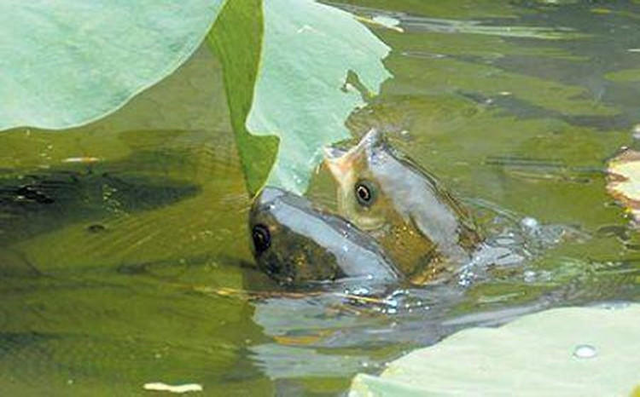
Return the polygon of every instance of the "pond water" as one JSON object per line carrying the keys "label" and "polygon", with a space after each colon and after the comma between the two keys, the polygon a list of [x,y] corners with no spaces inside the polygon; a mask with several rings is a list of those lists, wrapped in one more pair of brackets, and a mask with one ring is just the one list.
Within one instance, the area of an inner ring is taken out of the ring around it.
{"label": "pond water", "polygon": [[[355,372],[381,372],[385,363],[417,347],[433,344],[454,331],[470,326],[499,324],[520,315],[550,307],[640,299],[640,240],[624,211],[606,192],[606,162],[625,146],[634,147],[633,129],[640,121],[640,1],[534,1],[452,0],[446,2],[406,0],[351,0],[330,4],[376,21],[397,23],[394,29],[372,24],[373,31],[393,49],[385,64],[394,77],[383,85],[381,94],[346,122],[356,136],[374,126],[386,132],[393,144],[432,171],[468,204],[493,240],[524,260],[488,269],[471,269],[464,283],[400,291],[378,302],[350,302],[340,294],[285,294],[253,267],[246,224],[249,201],[234,144],[218,63],[204,46],[178,72],[140,95],[112,116],[83,127],[62,132],[19,129],[0,134],[0,392],[4,395],[92,396],[153,395],[142,386],[150,382],[202,384],[204,395],[335,395],[344,392]],[[334,187],[326,171],[318,171],[309,194],[315,200],[335,208]]]}

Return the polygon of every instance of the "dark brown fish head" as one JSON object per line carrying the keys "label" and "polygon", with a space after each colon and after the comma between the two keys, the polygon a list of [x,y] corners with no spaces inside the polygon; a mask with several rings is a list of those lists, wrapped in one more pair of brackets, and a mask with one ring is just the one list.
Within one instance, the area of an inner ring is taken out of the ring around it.
{"label": "dark brown fish head", "polygon": [[374,239],[341,217],[329,213],[314,206],[305,198],[277,188],[267,187],[255,198],[250,215],[249,224],[254,257],[260,269],[281,284],[296,286],[317,282],[328,282],[344,279],[362,280],[367,282],[386,283],[397,281],[399,276],[394,266]]}

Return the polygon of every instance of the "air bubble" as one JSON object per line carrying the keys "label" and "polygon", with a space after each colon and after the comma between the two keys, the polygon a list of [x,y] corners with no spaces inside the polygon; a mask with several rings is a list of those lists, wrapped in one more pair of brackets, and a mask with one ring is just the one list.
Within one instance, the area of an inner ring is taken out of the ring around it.
{"label": "air bubble", "polygon": [[370,290],[368,288],[364,287],[357,287],[352,290],[347,290],[344,292],[348,295],[365,296],[369,294],[370,294]]}
{"label": "air bubble", "polygon": [[527,228],[534,229],[538,227],[539,226],[539,222],[534,218],[530,217],[526,217],[521,220],[522,227],[523,226]]}
{"label": "air bubble", "polygon": [[574,357],[582,359],[587,359],[595,357],[597,355],[597,351],[595,347],[591,345],[584,344],[584,345],[577,345],[573,353]]}
{"label": "air bubble", "polygon": [[397,308],[399,305],[398,301],[397,301],[393,299],[386,299],[382,302],[389,307]]}
{"label": "air bubble", "polygon": [[536,279],[536,272],[531,270],[526,270],[523,275],[524,277],[524,281],[527,283],[531,283],[535,281]]}

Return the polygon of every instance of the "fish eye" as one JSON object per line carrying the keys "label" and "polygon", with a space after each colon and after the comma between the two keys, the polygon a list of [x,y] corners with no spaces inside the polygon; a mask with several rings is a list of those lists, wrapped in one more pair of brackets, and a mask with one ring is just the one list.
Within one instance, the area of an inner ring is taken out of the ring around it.
{"label": "fish eye", "polygon": [[259,224],[253,227],[252,232],[252,237],[255,249],[258,254],[265,252],[270,246],[271,242],[271,238],[270,233],[267,227],[263,225]]}
{"label": "fish eye", "polygon": [[375,201],[376,197],[376,191],[374,186],[372,182],[365,180],[359,180],[355,185],[354,190],[356,198],[359,203],[364,206],[368,206],[372,205]]}

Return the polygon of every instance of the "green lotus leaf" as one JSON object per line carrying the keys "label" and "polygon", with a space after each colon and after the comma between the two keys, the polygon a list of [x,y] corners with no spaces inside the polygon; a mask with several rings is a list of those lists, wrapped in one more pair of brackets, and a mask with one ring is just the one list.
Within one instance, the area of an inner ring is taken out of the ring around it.
{"label": "green lotus leaf", "polygon": [[640,304],[625,306],[554,309],[523,317],[499,328],[474,328],[458,332],[436,345],[415,351],[391,363],[380,377],[359,374],[353,381],[350,396],[442,396],[465,395],[574,396],[630,396],[639,381],[640,356],[634,352],[640,351]]}
{"label": "green lotus leaf", "polygon": [[[265,183],[299,193],[304,193],[313,170],[321,162],[321,147],[348,138],[349,133],[344,123],[349,114],[357,107],[364,104],[364,96],[376,91],[381,83],[391,75],[380,62],[390,50],[350,13],[310,0],[270,0],[264,2],[261,10],[254,8],[253,1],[229,3],[209,37],[209,41],[224,64],[232,120],[250,191],[255,192]],[[348,75],[359,82],[346,85]],[[261,37],[263,41],[255,43],[255,37]]]}
{"label": "green lotus leaf", "polygon": [[607,192],[617,200],[636,221],[640,220],[640,152],[630,149],[621,152],[616,156],[609,160],[607,172],[608,174]]}
{"label": "green lotus leaf", "polygon": [[200,45],[225,0],[159,0],[113,1],[36,0],[32,1],[7,0],[0,3],[0,68],[2,72],[0,76],[0,131],[24,125],[49,129],[64,129],[84,124],[100,118],[120,108],[135,95],[175,71]]}

